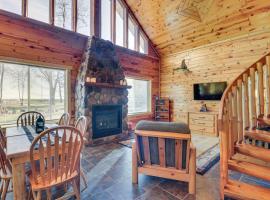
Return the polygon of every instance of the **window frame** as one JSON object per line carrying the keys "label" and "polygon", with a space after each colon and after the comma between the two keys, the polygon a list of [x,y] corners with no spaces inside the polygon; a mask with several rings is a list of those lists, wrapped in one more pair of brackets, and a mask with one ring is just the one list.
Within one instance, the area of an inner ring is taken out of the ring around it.
{"label": "window frame", "polygon": [[[128,22],[127,25],[128,23],[127,32],[128,30],[127,35],[127,48],[130,50],[137,51],[138,53],[138,40],[139,40],[138,36],[139,28],[138,24],[134,18],[131,14],[128,14],[128,18],[127,19]],[[134,49],[129,48],[129,28],[130,22],[129,24],[130,20],[132,22],[135,28],[134,33]]]}
{"label": "window frame", "polygon": [[[14,64],[26,66],[28,67],[27,71],[28,75],[27,82],[27,111],[29,111],[30,106],[31,108],[30,102],[31,98],[30,91],[30,71],[31,67],[38,68],[42,68],[49,69],[54,70],[52,69],[59,70],[63,70],[65,73],[65,81],[64,92],[66,97],[64,100],[64,112],[70,112],[70,101],[71,95],[69,87],[70,83],[70,69],[56,66],[50,66],[38,64],[24,62],[12,61],[8,60],[0,59],[0,63]],[[12,126],[16,124],[16,122],[14,123],[1,123],[0,121],[0,125],[5,127],[6,126]],[[51,119],[45,121],[47,122],[56,122],[60,119],[56,118],[58,119]]]}
{"label": "window frame", "polygon": [[[32,17],[29,16],[29,4],[30,6],[29,0],[25,0],[25,5],[24,3],[24,1],[24,0],[23,1],[22,3],[26,6],[24,7],[26,7],[25,10],[26,9],[25,13],[26,17],[40,22],[48,24],[51,22],[51,0],[48,0],[49,5],[48,10],[49,11],[48,16],[48,22],[41,21]],[[24,11],[24,8],[22,8],[23,9]]]}
{"label": "window frame", "polygon": [[126,47],[127,45],[127,43],[126,38],[127,40],[126,32],[126,28],[127,24],[126,26],[127,16],[127,9],[123,2],[121,1],[123,0],[115,0],[113,1],[115,5],[114,7],[115,9],[113,13],[114,13],[113,19],[114,21],[113,32],[114,32],[113,36],[114,34],[113,40],[114,44],[119,45],[117,46],[122,46],[118,44],[116,44],[116,36],[117,38],[116,31],[117,27],[116,26],[116,8],[117,2],[123,9],[123,28],[122,26],[123,30],[123,46],[121,47]]}
{"label": "window frame", "polygon": [[[85,36],[89,36],[94,35],[93,28],[94,11],[94,9],[93,0],[87,0],[90,1],[90,6],[89,10],[90,9],[89,17],[90,22],[89,26],[90,30],[89,31],[89,35],[87,35]],[[75,19],[73,19],[74,23],[74,26],[75,32],[80,34],[84,35],[86,34],[79,33],[77,30],[78,24],[78,13],[79,15],[78,8],[78,0],[72,1],[77,3],[74,3],[76,7],[76,9],[73,8],[74,16]]]}
{"label": "window frame", "polygon": [[137,112],[129,113],[128,111],[128,116],[134,116],[143,115],[152,114],[152,80],[150,79],[139,77],[130,76],[126,76],[127,79],[132,79],[142,81],[147,81],[148,83],[147,92],[148,90],[147,101],[147,111],[145,112]]}
{"label": "window frame", "polygon": [[[116,45],[120,47],[124,47],[132,51],[135,51],[142,54],[146,55],[150,52],[147,44],[146,53],[140,53],[140,33],[143,33],[145,40],[149,45],[150,40],[131,10],[127,4],[124,0],[111,0],[110,21],[111,25],[110,28],[110,41]],[[90,1],[90,29],[89,31],[90,35],[85,36],[90,36],[95,35],[98,37],[102,38],[101,35],[102,30],[101,26],[101,10],[102,8],[101,1],[93,0],[87,0]],[[123,46],[116,44],[116,5],[117,1],[124,9],[124,31]],[[81,34],[77,32],[78,18],[78,0],[71,0],[71,28],[70,30],[66,28],[65,30],[72,31]],[[135,49],[129,49],[128,39],[128,35],[129,17],[135,25],[136,32],[135,37]],[[55,8],[56,0],[49,0],[49,24],[61,28],[63,28],[55,25]],[[21,0],[22,4],[21,13],[21,16],[36,20],[28,16],[28,0]],[[39,22],[48,24],[47,22],[40,21]],[[7,11],[10,12],[12,11]]]}
{"label": "window frame", "polygon": [[[144,54],[148,54],[149,49],[148,48],[148,41],[144,33],[142,33],[144,32],[140,30],[139,33],[138,39],[139,37],[138,42],[139,42],[138,47],[140,53]],[[141,52],[140,50],[141,42],[140,38],[142,38],[145,44],[144,48],[144,52]]]}

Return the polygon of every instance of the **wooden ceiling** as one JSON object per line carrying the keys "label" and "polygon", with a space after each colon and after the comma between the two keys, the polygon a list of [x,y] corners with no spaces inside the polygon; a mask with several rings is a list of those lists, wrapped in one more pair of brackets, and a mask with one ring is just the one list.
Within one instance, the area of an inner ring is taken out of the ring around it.
{"label": "wooden ceiling", "polygon": [[270,30],[270,0],[125,0],[154,44],[160,55],[166,55],[207,44],[252,33]]}

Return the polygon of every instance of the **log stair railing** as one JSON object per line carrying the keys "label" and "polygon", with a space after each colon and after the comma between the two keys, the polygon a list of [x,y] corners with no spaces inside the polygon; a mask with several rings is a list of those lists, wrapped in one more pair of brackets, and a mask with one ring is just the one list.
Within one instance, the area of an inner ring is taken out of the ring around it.
{"label": "log stair railing", "polygon": [[270,94],[270,53],[269,53],[253,64],[235,79],[227,88],[222,97],[219,113],[219,120],[218,127],[220,135],[220,145],[221,149],[220,154],[221,184],[221,194],[222,200],[226,196],[236,199],[265,200],[270,198],[270,189],[262,186],[242,182],[229,177],[229,170],[235,171],[270,182]]}

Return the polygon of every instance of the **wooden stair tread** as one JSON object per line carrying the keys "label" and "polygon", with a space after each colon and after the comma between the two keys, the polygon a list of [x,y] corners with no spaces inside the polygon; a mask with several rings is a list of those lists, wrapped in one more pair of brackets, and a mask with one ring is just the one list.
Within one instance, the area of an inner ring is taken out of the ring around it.
{"label": "wooden stair tread", "polygon": [[248,175],[253,176],[257,178],[265,180],[270,181],[270,168],[268,167],[263,166],[256,164],[248,162],[236,160],[233,159],[228,161],[228,166],[230,170],[237,171],[241,173],[247,174]]}
{"label": "wooden stair tread", "polygon": [[227,184],[225,185],[224,190],[224,194],[229,197],[236,198],[234,199],[253,200],[269,200],[270,193],[270,189],[269,189],[259,186],[248,184],[241,182],[233,180],[229,180]]}
{"label": "wooden stair tread", "polygon": [[257,129],[253,130],[246,130],[245,132],[245,136],[249,137],[249,138],[257,140],[266,142],[270,143],[270,132],[262,130],[258,130]]}
{"label": "wooden stair tread", "polygon": [[270,150],[259,147],[253,146],[255,145],[245,144],[237,144],[235,147],[235,151],[241,154],[253,157],[267,162],[270,162]]}

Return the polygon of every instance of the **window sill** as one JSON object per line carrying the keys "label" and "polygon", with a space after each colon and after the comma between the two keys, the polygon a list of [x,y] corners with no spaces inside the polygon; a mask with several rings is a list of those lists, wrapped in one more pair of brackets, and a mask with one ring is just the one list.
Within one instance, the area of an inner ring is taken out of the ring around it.
{"label": "window sill", "polygon": [[128,118],[136,117],[141,116],[152,115],[152,112],[143,112],[139,113],[134,113],[128,114]]}

